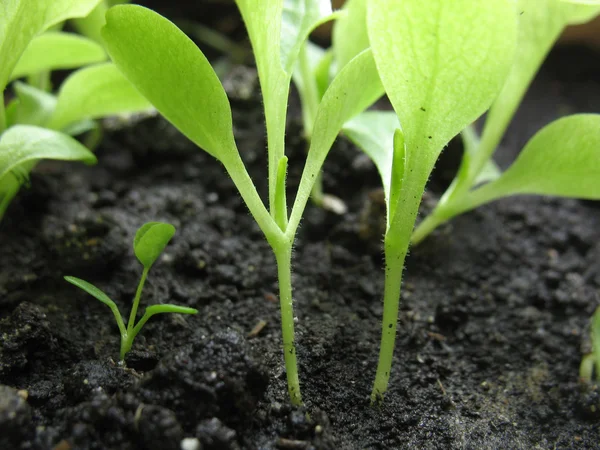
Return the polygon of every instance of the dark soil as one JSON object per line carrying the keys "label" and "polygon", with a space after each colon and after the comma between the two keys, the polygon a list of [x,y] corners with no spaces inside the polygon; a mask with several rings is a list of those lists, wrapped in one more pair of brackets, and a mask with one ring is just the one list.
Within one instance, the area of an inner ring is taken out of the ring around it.
{"label": "dark soil", "polygon": [[[308,206],[294,254],[294,287],[298,354],[305,409],[289,407],[280,340],[276,269],[271,251],[219,163],[197,149],[160,118],[149,118],[128,129],[108,131],[99,151],[97,167],[44,162],[33,176],[31,190],[24,190],[13,203],[0,227],[0,449],[362,449],[509,449],[600,448],[600,393],[578,381],[578,364],[589,347],[588,320],[600,300],[600,209],[598,203],[566,199],[523,197],[500,201],[458,218],[411,251],[405,275],[395,364],[384,404],[374,408],[368,405],[379,345],[383,271],[379,235],[365,232],[365,225],[377,230],[377,206],[369,203],[378,184],[376,169],[345,141],[338,140],[325,167],[325,190],[346,200],[350,211],[342,217]],[[571,48],[553,52],[518,114],[496,159],[505,167],[528,137],[553,118],[572,112],[600,112],[600,57],[586,50]],[[177,226],[177,235],[151,273],[142,301],[144,305],[170,302],[199,308],[198,316],[161,315],[150,320],[136,341],[125,368],[118,366],[118,329],[108,308],[62,280],[63,275],[77,275],[103,288],[127,315],[141,270],[130,247],[136,228],[149,220],[165,220]],[[249,99],[231,92],[238,145],[261,194],[265,195],[265,144],[260,101],[256,92]],[[288,130],[291,199],[302,168],[303,150],[297,105],[293,99]],[[434,176],[422,210],[426,212],[447,182],[456,158],[449,150]],[[251,330],[262,320],[267,325],[253,337]]]}

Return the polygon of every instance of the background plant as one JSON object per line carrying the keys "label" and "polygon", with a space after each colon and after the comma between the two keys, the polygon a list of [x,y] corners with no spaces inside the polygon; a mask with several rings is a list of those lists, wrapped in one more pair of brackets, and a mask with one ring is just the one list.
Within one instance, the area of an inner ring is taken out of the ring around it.
{"label": "background plant", "polygon": [[169,304],[154,305],[147,307],[141,319],[135,324],[138,308],[141,296],[149,271],[171,239],[175,233],[175,229],[171,224],[156,222],[150,222],[145,224],[137,230],[133,244],[135,255],[144,268],[133,301],[128,323],[126,328],[121,314],[116,304],[102,291],[93,285],[81,279],[66,275],[65,280],[85,291],[109,307],[113,313],[121,335],[120,360],[124,362],[126,354],[131,350],[134,339],[148,320],[154,315],[164,313],[197,314],[197,309]]}
{"label": "background plant", "polygon": [[[14,96],[5,109],[5,101],[0,101],[0,220],[22,184],[27,182],[30,172],[40,159],[76,160],[91,164],[96,162],[95,156],[71,136],[81,133],[93,127],[92,119],[108,115],[135,112],[150,109],[151,105],[135,90],[112,64],[104,62],[108,57],[100,45],[84,37],[58,31],[46,31],[69,18],[84,17],[98,5],[99,0],[38,0],[34,6],[30,0],[5,0],[0,11],[0,59],[3,63],[0,67],[0,91],[4,92],[9,82],[13,82]],[[46,91],[47,83],[38,84],[51,70],[76,68],[95,63],[72,74],[62,85],[56,96]],[[18,79],[24,77],[33,84],[21,83]]]}
{"label": "background plant", "polygon": [[170,21],[141,6],[122,5],[111,8],[107,15],[107,23],[102,34],[112,59],[130,82],[172,123],[189,138],[223,164],[274,252],[278,268],[284,354],[290,399],[295,404],[301,403],[294,335],[294,319],[291,280],[291,255],[296,232],[313,185],[331,145],[345,122],[374,102],[382,93],[371,51],[365,50],[354,57],[335,77],[324,94],[316,112],[310,150],[293,206],[289,215],[286,194],[285,122],[291,77],[301,48],[314,27],[331,18],[331,7],[329,1],[276,0],[264,2],[237,0],[252,44],[262,91],[267,132],[268,181],[269,189],[268,209],[261,199],[240,157],[234,140],[230,106],[223,88],[209,62],[192,41]]}

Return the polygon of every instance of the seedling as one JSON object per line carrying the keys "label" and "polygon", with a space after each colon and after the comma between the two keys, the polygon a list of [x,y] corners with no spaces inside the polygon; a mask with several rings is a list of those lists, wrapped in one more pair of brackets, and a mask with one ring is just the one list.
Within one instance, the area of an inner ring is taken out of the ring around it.
{"label": "seedling", "polygon": [[325,158],[342,126],[346,121],[373,103],[382,93],[371,51],[364,50],[346,64],[329,85],[316,110],[311,142],[299,188],[290,215],[287,208],[286,183],[285,127],[290,80],[300,52],[312,28],[331,18],[330,1],[308,0],[271,0],[267,1],[237,0],[253,48],[262,91],[267,132],[269,210],[261,200],[238,152],[233,135],[231,111],[225,92],[209,62],[193,42],[169,20],[150,10],[137,5],[121,5],[110,8],[102,35],[111,58],[127,78],[154,106],[168,120],[200,147],[222,163],[273,250],[277,262],[281,305],[283,345],[290,399],[295,404],[302,403],[297,366],[291,279],[291,262],[292,248],[298,226],[314,183]]}
{"label": "seedling", "polygon": [[[95,127],[92,119],[108,115],[144,111],[152,106],[132,87],[112,64],[103,62],[108,58],[101,45],[81,36],[57,31],[45,31],[67,19],[87,16],[100,0],[36,0],[34,8],[28,0],[3,0],[0,15],[0,91],[2,95],[9,82],[13,82],[15,96],[5,109],[4,98],[0,99],[0,220],[22,184],[27,182],[30,172],[40,159],[72,160],[92,164],[96,162],[96,158],[87,148],[71,137]],[[36,82],[50,77],[39,77],[56,69],[72,69],[96,63],[102,63],[76,71],[64,82],[56,96],[46,92],[46,82],[38,86]],[[21,83],[18,78],[27,78],[32,84]]]}
{"label": "seedling", "polygon": [[600,382],[600,307],[598,307],[593,316],[591,322],[591,330],[592,352],[583,357],[580,367],[580,379],[586,382],[591,382],[593,377],[594,369],[596,382]]}
{"label": "seedling", "polygon": [[[521,1],[516,11],[514,0],[491,2],[484,0],[435,1],[405,0],[395,8],[388,8],[386,0],[370,0],[367,24],[370,42],[382,82],[396,113],[374,111],[361,114],[345,125],[344,132],[374,160],[382,179],[387,207],[387,227],[384,240],[386,266],[382,339],[378,367],[371,397],[372,402],[380,401],[387,389],[393,357],[403,267],[420,202],[428,178],[443,147],[462,130],[467,143],[462,171],[471,170],[480,177],[495,173],[481,145],[468,126],[494,102],[487,121],[493,123],[501,110],[504,122],[514,110],[523,91],[539,64],[534,57],[541,58],[537,41],[521,40],[535,32],[540,34],[539,17],[552,13],[562,26],[552,28],[554,34],[566,23],[586,20],[597,14],[599,7],[563,4],[556,0],[537,2]],[[561,119],[546,127],[531,139],[517,160],[502,177],[468,194],[468,201],[461,204],[462,211],[502,196],[524,193],[539,193],[597,198],[600,194],[600,115],[582,114]],[[500,127],[496,126],[481,142],[499,139]],[[563,15],[557,16],[548,6],[559,9]]]}
{"label": "seedling", "polygon": [[144,268],[137,288],[127,326],[125,327],[122,316],[116,304],[102,291],[93,285],[81,279],[66,275],[65,280],[85,291],[109,307],[114,315],[121,335],[120,360],[124,361],[126,355],[130,350],[135,338],[145,324],[153,315],[163,313],[197,314],[197,309],[169,304],[154,305],[147,307],[141,319],[135,323],[138,308],[142,292],[150,269],[171,239],[175,232],[175,228],[171,224],[156,222],[149,222],[142,226],[136,233],[133,244],[135,255]]}

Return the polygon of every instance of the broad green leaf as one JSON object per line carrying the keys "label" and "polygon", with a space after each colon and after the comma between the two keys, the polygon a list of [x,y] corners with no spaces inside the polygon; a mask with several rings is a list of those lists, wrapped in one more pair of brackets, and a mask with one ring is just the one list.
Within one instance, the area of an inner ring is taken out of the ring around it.
{"label": "broad green leaf", "polygon": [[11,74],[17,62],[33,38],[50,27],[69,18],[86,16],[101,0],[1,0],[0,5],[0,59],[2,63],[0,67],[0,92],[4,89]]}
{"label": "broad green leaf", "polygon": [[140,227],[136,233],[133,244],[135,255],[145,268],[149,269],[160,255],[175,233],[175,229],[171,224],[156,222],[149,222]]}
{"label": "broad green leaf", "polygon": [[71,69],[106,60],[107,56],[102,46],[91,40],[75,34],[62,32],[47,32],[34,38],[24,52],[13,71],[10,78],[14,79],[44,71],[48,71],[60,69]]}
{"label": "broad green leaf", "polygon": [[479,164],[472,168],[478,170],[485,160],[489,158],[498,145],[508,126],[508,125],[530,84],[546,56],[566,26],[572,24],[588,21],[600,12],[600,7],[567,3],[560,0],[518,0],[519,21],[518,44],[513,65],[501,91],[491,108],[486,119],[486,123],[481,140],[481,147],[485,153],[478,158]]}
{"label": "broad green leaf", "polygon": [[556,120],[542,129],[529,141],[515,161],[500,178],[470,193],[466,201],[469,209],[501,197],[519,194],[533,194],[572,197],[588,199],[600,199],[600,114],[578,114]]}
{"label": "broad green leaf", "polygon": [[78,287],[94,297],[98,300],[110,307],[116,307],[116,304],[101,290],[95,286],[88,282],[79,278],[71,276],[65,276],[64,279],[68,282]]}
{"label": "broad green leaf", "polygon": [[47,124],[55,109],[56,105],[56,98],[51,94],[24,83],[16,82],[13,85],[18,101],[18,103],[8,125],[19,124],[35,125],[43,127]]}
{"label": "broad green leaf", "polygon": [[286,72],[291,75],[301,48],[312,30],[319,25],[327,21],[332,19],[332,15],[331,0],[283,0],[283,7],[281,19],[280,49],[281,65]]}
{"label": "broad green leaf", "polygon": [[371,0],[368,5],[368,29],[371,46],[383,84],[402,125],[406,146],[410,153],[409,162],[414,158],[419,159],[421,175],[426,179],[443,147],[466,126],[477,118],[489,107],[501,88],[512,63],[516,39],[517,12],[513,0],[452,0],[403,0],[390,9],[388,0]]}
{"label": "broad green leaf", "polygon": [[128,114],[152,109],[152,104],[143,96],[139,92],[112,63],[105,63],[81,69],[70,75],[61,86],[58,94],[55,112],[47,126],[54,129],[63,129],[74,122],[78,122],[85,119],[94,119],[111,115]]}
{"label": "broad green leaf", "polygon": [[9,172],[21,165],[42,159],[50,159],[80,161],[90,165],[97,162],[96,158],[90,151],[77,141],[68,135],[55,131],[30,125],[16,125],[6,130],[0,137],[0,179]]}
{"label": "broad green leaf", "polygon": [[102,31],[109,54],[121,72],[153,105],[163,115],[193,142],[218,159],[223,160],[237,152],[233,136],[231,110],[226,94],[218,78],[207,59],[194,43],[170,21],[149,9],[135,5],[120,5],[111,8],[107,14],[107,24]]}
{"label": "broad green leaf", "polygon": [[371,105],[383,94],[383,90],[372,55],[371,50],[367,49],[350,61],[338,74],[334,79],[323,97],[317,112],[310,148],[288,227],[288,233],[294,233],[297,226],[315,180],[334,141],[345,123]]}
{"label": "broad green leaf", "polygon": [[392,170],[394,147],[394,133],[400,126],[397,116],[394,111],[367,111],[358,115],[345,123],[342,130],[344,134],[348,138],[363,151],[365,152],[374,163],[378,171],[381,178],[386,200],[386,205],[389,204],[391,183],[392,181]]}
{"label": "broad green leaf", "polygon": [[352,58],[365,49],[369,47],[369,40],[366,26],[367,0],[348,0],[343,7],[344,14],[339,17],[335,22],[332,33],[333,49],[336,67],[338,71],[348,63]]}

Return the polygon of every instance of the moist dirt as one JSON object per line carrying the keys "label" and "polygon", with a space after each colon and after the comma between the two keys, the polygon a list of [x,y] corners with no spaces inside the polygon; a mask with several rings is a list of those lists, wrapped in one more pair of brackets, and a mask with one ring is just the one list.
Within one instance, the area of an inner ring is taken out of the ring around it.
{"label": "moist dirt", "polygon": [[[11,206],[0,228],[0,449],[119,449],[175,450],[180,448],[225,449],[592,449],[600,446],[600,393],[577,380],[581,356],[589,350],[588,320],[600,300],[600,205],[596,202],[530,197],[505,199],[464,215],[442,227],[409,254],[406,264],[396,351],[389,390],[381,407],[371,407],[368,401],[378,356],[383,285],[381,234],[382,211],[377,173],[372,164],[345,140],[338,139],[324,167],[324,188],[347,203],[349,212],[341,217],[308,205],[295,247],[293,280],[299,369],[305,407],[293,408],[288,403],[281,345],[275,258],[220,164],[191,144],[161,118],[150,117],[122,128],[109,129],[98,151],[98,166],[43,162]],[[505,168],[527,139],[549,120],[573,112],[600,112],[600,59],[591,51],[568,47],[554,52],[535,82],[498,153],[497,161]],[[178,232],[151,272],[140,306],[166,302],[199,308],[197,316],[162,315],[151,319],[136,340],[125,367],[117,365],[119,332],[109,308],[63,280],[64,274],[82,277],[106,291],[127,317],[141,269],[132,252],[132,238],[140,224],[158,220],[174,223]],[[261,195],[266,198],[265,134],[258,90],[252,70],[238,67],[227,74],[238,146]],[[288,198],[293,199],[302,168],[304,149],[297,100],[292,98],[287,136],[290,165]],[[452,144],[445,153],[432,178],[421,211],[425,215],[448,184],[460,157],[460,146]]]}

